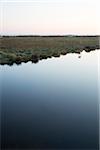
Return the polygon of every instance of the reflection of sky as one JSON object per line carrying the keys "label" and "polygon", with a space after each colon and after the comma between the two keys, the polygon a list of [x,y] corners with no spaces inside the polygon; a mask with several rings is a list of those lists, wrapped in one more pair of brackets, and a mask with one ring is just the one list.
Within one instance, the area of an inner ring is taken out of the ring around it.
{"label": "reflection of sky", "polygon": [[[15,65],[11,67],[7,66],[8,65],[2,66],[0,66],[1,73],[2,77],[2,83],[4,83],[4,88],[6,88],[10,85],[11,89],[17,90],[21,92],[23,89],[23,92],[28,92],[31,96],[32,90],[36,92],[37,93],[40,89],[40,92],[46,93],[47,90],[47,95],[49,95],[48,91],[51,91],[52,94],[56,92],[60,94],[61,93],[66,94],[71,92],[72,95],[76,97],[82,97],[82,95],[87,102],[87,96],[92,97],[90,96],[99,98],[100,90],[99,78],[100,70],[98,70],[98,57],[100,60],[100,51],[96,50],[98,51],[94,51],[87,53],[84,51],[81,53],[81,58],[77,58],[80,54],[67,54],[66,56],[62,56],[59,58],[52,58],[45,60],[41,60],[39,63],[35,64],[31,64],[31,62],[27,63],[23,63],[19,66]],[[2,86],[2,90],[6,91],[6,89],[4,90]],[[98,85],[99,83],[99,87],[98,89]],[[81,99],[77,100],[77,102]]]}
{"label": "reflection of sky", "polygon": [[33,0],[27,1],[29,0],[20,0],[22,1],[16,0],[1,0],[2,14],[2,18],[1,16],[2,22],[2,34],[100,34],[99,28],[100,24],[99,17],[99,0],[48,0]]}
{"label": "reflection of sky", "polygon": [[[36,92],[43,87],[41,86],[43,85],[44,92],[49,89],[53,92],[54,91],[59,89],[59,93],[61,89],[63,89],[70,91],[74,94],[78,96],[79,93],[83,95],[83,96],[87,94],[87,90],[88,92],[92,91],[91,94],[91,95],[99,94],[98,91],[98,56],[100,53],[99,51],[95,51],[88,53],[87,54],[84,50],[81,54],[81,56],[81,58],[78,58],[78,55],[80,55],[80,54],[68,54],[66,56],[62,56],[59,58],[54,58],[40,61],[39,63],[31,65],[31,62],[27,63],[28,64],[22,63],[22,65],[21,66],[17,66],[15,65],[11,67],[6,66],[6,65],[1,67],[2,69],[2,74],[4,82],[8,81],[7,82],[6,84],[10,85],[11,81],[12,83],[12,87],[16,85],[17,86],[18,86],[20,90],[23,89],[23,85],[24,85],[28,84],[27,85],[26,91],[27,90],[31,88],[31,90],[34,89],[34,84]],[[88,93],[89,94],[90,96],[90,93]],[[65,82],[65,86],[64,84]]]}
{"label": "reflection of sky", "polygon": [[[96,50],[98,51],[94,51],[87,53],[84,51],[80,54],[72,54],[70,53],[65,56],[62,56],[58,58],[53,58],[55,57],[51,58],[53,59],[49,58],[46,60],[42,60],[38,62],[40,63],[29,65],[31,64],[30,62],[26,64],[24,63],[22,63],[21,67],[19,64],[18,68],[15,64],[13,67],[8,67],[7,65],[3,66],[0,67],[9,73],[7,70],[11,69],[13,71],[23,70],[26,76],[30,74],[29,71],[29,70],[33,71],[32,70],[36,69],[41,72],[42,67],[43,66],[44,66],[47,73],[52,70],[53,72],[53,68],[55,71],[55,67],[57,72],[58,69],[58,72],[60,67],[62,71],[63,72],[65,68],[70,72],[72,71],[72,72],[76,71],[77,73],[78,69],[82,74],[82,70],[84,73],[84,68],[88,74],[91,70],[93,74],[94,73],[98,73],[94,71],[93,70],[92,68],[96,69],[100,68],[98,66],[98,62],[100,58],[100,51]],[[81,58],[78,58],[78,56],[81,56]],[[59,67],[56,67],[57,65]],[[31,68],[35,67],[34,68],[34,69]],[[27,70],[26,68],[27,66]]]}
{"label": "reflection of sky", "polygon": [[2,126],[3,124],[3,133],[5,133],[5,126],[6,128],[6,134],[5,134],[7,141],[11,141],[11,145],[15,141],[16,145],[27,145],[27,147],[33,144],[33,146],[38,142],[38,146],[42,141],[45,146],[45,141],[47,141],[49,146],[55,143],[56,147],[62,146],[62,148],[71,147],[73,148],[76,144],[78,148],[88,147],[92,149],[97,146],[98,140],[98,77],[98,62],[97,58],[100,53],[99,51],[95,51],[87,53],[83,51],[79,60],[78,55],[80,54],[68,54],[59,58],[53,58],[45,60],[41,60],[38,64],[24,63],[19,66],[15,65],[11,67],[6,65],[1,67],[2,75],[2,116],[4,116]]}
{"label": "reflection of sky", "polygon": [[[68,88],[71,88],[73,84],[73,91],[74,90],[76,85],[81,86],[85,86],[86,88],[95,88],[93,85],[98,82],[98,56],[100,53],[99,51],[95,51],[88,53],[87,54],[84,50],[81,54],[81,56],[81,58],[78,58],[78,55],[80,55],[80,54],[68,54],[66,56],[62,56],[59,58],[54,58],[40,61],[39,63],[30,65],[32,64],[30,62],[26,64],[23,63],[21,66],[17,66],[15,65],[12,67],[4,66],[0,68],[3,68],[3,78],[7,73],[7,77],[5,77],[10,79],[6,81],[9,82],[10,82],[11,79],[14,82],[19,81],[20,84],[21,82],[23,87],[24,81],[25,80],[30,83],[33,79],[34,77],[34,82],[37,82],[41,84],[41,85],[54,83],[55,83],[55,87],[57,82],[57,86],[60,80],[61,84],[58,85],[62,86],[61,85],[63,86],[63,81],[62,83],[61,81],[61,78],[64,82],[65,79],[65,83],[68,83]],[[34,83],[36,84],[38,83]],[[90,89],[92,90],[94,89]],[[96,85],[97,87],[97,84]],[[71,87],[70,86],[71,84]],[[91,85],[93,86],[90,86]]]}

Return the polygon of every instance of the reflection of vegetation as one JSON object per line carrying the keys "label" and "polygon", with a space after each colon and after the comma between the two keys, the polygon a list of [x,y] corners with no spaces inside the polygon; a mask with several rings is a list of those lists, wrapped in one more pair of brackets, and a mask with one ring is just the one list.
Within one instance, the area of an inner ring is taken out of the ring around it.
{"label": "reflection of vegetation", "polygon": [[33,63],[37,63],[39,60],[44,59],[51,58],[52,56],[57,57],[58,57],[61,55],[65,55],[68,53],[79,53],[83,51],[84,49],[86,52],[90,52],[92,50],[99,49],[99,37],[97,36],[2,36],[4,37],[0,38],[1,42],[0,47],[0,64],[7,64],[11,65],[14,63],[20,64],[21,62],[25,62],[32,61]]}

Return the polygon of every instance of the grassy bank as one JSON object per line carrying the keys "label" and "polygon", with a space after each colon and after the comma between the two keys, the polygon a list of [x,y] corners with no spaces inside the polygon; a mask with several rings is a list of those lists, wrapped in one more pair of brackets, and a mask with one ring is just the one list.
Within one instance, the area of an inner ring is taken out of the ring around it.
{"label": "grassy bank", "polygon": [[35,63],[42,59],[50,58],[54,56],[55,57],[59,57],[60,55],[64,55],[68,53],[79,53],[83,51],[84,50],[88,52],[92,50],[99,49],[99,37],[97,36],[4,36],[0,38],[0,64],[7,64],[11,65],[14,63],[20,64],[22,62],[26,62],[31,61]]}

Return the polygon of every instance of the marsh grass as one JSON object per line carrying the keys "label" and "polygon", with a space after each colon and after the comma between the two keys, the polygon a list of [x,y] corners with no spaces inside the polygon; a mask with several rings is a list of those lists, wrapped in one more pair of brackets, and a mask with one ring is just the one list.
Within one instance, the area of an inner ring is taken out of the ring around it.
{"label": "marsh grass", "polygon": [[84,50],[88,52],[92,50],[99,49],[99,36],[2,36],[4,37],[0,38],[0,64],[10,64],[10,65],[14,63],[20,64],[22,62],[26,62],[31,61],[35,63],[42,59],[45,59],[53,57],[58,57],[61,55],[65,55],[68,53],[79,53],[83,51]]}

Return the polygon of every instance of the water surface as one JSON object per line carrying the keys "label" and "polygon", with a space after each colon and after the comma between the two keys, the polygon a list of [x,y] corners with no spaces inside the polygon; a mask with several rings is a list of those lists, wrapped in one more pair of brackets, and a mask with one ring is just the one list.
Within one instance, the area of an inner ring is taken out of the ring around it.
{"label": "water surface", "polygon": [[9,66],[8,65],[0,66],[1,96],[1,135],[2,149],[10,148],[22,149],[32,149],[39,148],[50,149],[89,149],[98,150],[99,136],[99,120],[98,113],[99,115],[98,102],[98,57],[100,53],[98,50],[87,53],[84,51],[80,54],[70,54],[56,58],[49,59],[43,60],[36,64],[30,63],[32,62],[24,63],[18,66],[17,65]]}

